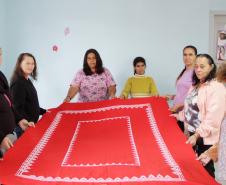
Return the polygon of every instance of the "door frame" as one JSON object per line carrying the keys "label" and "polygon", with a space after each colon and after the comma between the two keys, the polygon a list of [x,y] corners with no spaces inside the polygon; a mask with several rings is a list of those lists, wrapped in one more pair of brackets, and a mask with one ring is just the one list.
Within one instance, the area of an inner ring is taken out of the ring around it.
{"label": "door frame", "polygon": [[216,42],[215,38],[217,33],[215,33],[215,27],[214,29],[215,23],[215,16],[226,16],[226,11],[210,11],[209,22],[209,53],[213,58],[214,56],[214,60],[218,60],[216,58],[216,45],[215,41]]}

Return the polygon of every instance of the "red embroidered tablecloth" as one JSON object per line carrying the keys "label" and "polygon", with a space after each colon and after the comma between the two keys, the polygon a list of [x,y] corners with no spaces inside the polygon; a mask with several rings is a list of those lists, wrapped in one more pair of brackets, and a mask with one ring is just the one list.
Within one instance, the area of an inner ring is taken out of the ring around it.
{"label": "red embroidered tablecloth", "polygon": [[87,185],[92,184],[100,185],[109,184],[120,184],[125,185],[134,184],[145,185],[143,184],[196,185],[213,185],[217,184],[213,178],[208,175],[199,162],[195,160],[195,155],[190,145],[185,144],[186,138],[179,129],[174,118],[169,116],[169,112],[167,102],[162,98],[141,98],[143,99],[120,100],[118,99],[100,102],[90,103],[66,103],[54,109],[49,113],[45,114],[37,124],[35,128],[30,128],[15,144],[13,148],[8,151],[4,158],[0,163],[0,182],[7,185],[41,185],[48,184],[52,185],[75,184]]}

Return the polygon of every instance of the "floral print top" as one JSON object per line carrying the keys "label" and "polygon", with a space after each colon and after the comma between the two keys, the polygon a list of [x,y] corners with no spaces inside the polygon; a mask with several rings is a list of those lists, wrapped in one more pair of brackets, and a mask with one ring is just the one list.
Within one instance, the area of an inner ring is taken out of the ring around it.
{"label": "floral print top", "polygon": [[104,67],[104,72],[100,74],[95,74],[97,73],[90,75],[86,75],[83,71],[83,70],[78,71],[75,76],[71,83],[72,86],[78,86],[79,88],[79,96],[78,101],[81,102],[92,102],[104,100],[108,99],[108,87],[115,85],[116,85],[114,80],[109,70],[105,68]]}
{"label": "floral print top", "polygon": [[184,108],[185,118],[186,123],[188,123],[188,131],[195,133],[196,128],[198,128],[201,122],[199,111],[198,104],[197,106],[198,96],[198,90],[199,89],[195,88],[186,96],[184,104],[185,104]]}

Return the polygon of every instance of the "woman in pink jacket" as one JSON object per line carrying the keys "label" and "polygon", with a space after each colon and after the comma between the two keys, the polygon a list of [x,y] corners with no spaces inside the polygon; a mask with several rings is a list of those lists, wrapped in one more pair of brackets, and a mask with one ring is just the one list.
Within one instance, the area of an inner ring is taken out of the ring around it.
{"label": "woman in pink jacket", "polygon": [[[213,145],[218,142],[219,138],[220,130],[220,126],[224,117],[226,110],[226,93],[225,88],[223,84],[215,80],[216,72],[216,66],[212,58],[207,54],[199,54],[197,56],[194,68],[193,81],[193,86],[189,91],[184,103],[184,110],[175,115],[177,119],[185,122],[185,130],[189,132],[189,137],[186,143],[191,144],[198,156],[207,150]],[[214,177],[214,166],[213,161],[210,161],[205,167],[209,174]]]}
{"label": "woman in pink jacket", "polygon": [[[226,114],[221,125],[220,137],[219,142],[214,145],[206,151],[200,155],[198,159],[199,159],[204,166],[212,159],[213,161],[218,162],[218,173],[217,177],[220,183],[225,184],[226,184],[226,142]],[[222,62],[218,69],[217,76],[218,81],[224,83],[222,84],[226,85],[226,61],[224,62]]]}

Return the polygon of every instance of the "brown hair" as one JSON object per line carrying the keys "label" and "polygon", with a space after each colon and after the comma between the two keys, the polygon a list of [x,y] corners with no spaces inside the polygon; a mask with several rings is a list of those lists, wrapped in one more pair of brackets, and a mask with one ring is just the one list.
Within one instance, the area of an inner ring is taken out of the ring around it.
{"label": "brown hair", "polygon": [[17,61],[16,66],[15,66],[13,74],[11,78],[10,83],[11,84],[19,78],[17,77],[22,77],[24,76],[24,72],[22,71],[21,66],[20,68],[22,62],[26,56],[31,57],[32,57],[34,61],[34,66],[35,64],[33,72],[31,75],[31,77],[35,80],[37,80],[37,64],[35,58],[32,54],[28,53],[21,53],[18,58]]}
{"label": "brown hair", "polygon": [[[183,53],[184,55],[184,51],[187,49],[192,49],[194,52],[196,56],[197,54],[197,48],[195,46],[189,45],[187,47],[186,45],[183,49]],[[177,81],[178,81],[186,70],[186,68],[185,66],[178,76],[176,80]]]}
{"label": "brown hair", "polygon": [[[198,54],[196,58],[196,60],[199,58],[204,58],[209,62],[207,63],[211,66],[213,66],[211,70],[207,76],[205,78],[204,82],[210,81],[216,77],[216,70],[217,68],[215,63],[212,57],[208,54]],[[191,85],[195,86],[199,84],[200,82],[200,78],[199,80],[196,74],[194,69],[192,79],[193,84]]]}
{"label": "brown hair", "polygon": [[226,61],[222,62],[219,66],[217,70],[217,80],[221,82],[226,81]]}

